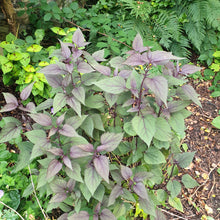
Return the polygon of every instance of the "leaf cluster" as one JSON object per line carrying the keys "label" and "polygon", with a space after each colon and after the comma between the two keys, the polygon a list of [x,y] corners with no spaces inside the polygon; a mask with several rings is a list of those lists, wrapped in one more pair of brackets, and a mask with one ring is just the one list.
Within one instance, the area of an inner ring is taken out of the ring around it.
{"label": "leaf cluster", "polygon": [[[127,215],[130,209],[138,203],[143,212],[157,219],[164,219],[163,215],[157,206],[163,204],[168,200],[169,204],[179,210],[183,212],[180,200],[177,196],[181,190],[181,183],[175,179],[174,173],[178,173],[178,168],[186,168],[193,159],[194,152],[181,152],[179,145],[185,129],[184,120],[189,114],[185,108],[192,101],[201,106],[198,96],[193,88],[187,84],[186,76],[202,69],[188,64],[180,66],[178,62],[184,58],[174,56],[171,52],[159,51],[151,51],[150,46],[145,46],[140,34],[136,35],[132,44],[132,49],[128,53],[126,58],[119,56],[106,60],[104,56],[104,50],[99,50],[91,54],[84,49],[89,45],[81,31],[77,29],[74,33],[70,42],[59,41],[61,48],[53,51],[52,56],[56,55],[58,61],[42,68],[36,72],[44,74],[55,95],[54,98],[48,99],[36,107],[33,102],[29,102],[26,106],[21,103],[26,101],[31,93],[34,83],[33,82],[23,89],[20,95],[21,102],[11,93],[3,93],[6,103],[0,112],[5,112],[17,109],[28,113],[22,116],[22,122],[14,118],[3,118],[5,124],[0,133],[0,143],[7,142],[21,135],[25,137],[18,145],[21,152],[15,171],[20,171],[36,159],[40,166],[37,182],[37,189],[51,199],[47,207],[47,212],[58,207],[65,213],[58,219],[90,219],[115,219]],[[193,188],[198,184],[188,175],[184,175],[181,180],[182,184],[188,188]],[[168,193],[161,189],[155,189],[154,186],[163,183],[167,184]],[[167,162],[172,170],[167,170],[163,168]],[[163,170],[168,176],[163,176]]]}

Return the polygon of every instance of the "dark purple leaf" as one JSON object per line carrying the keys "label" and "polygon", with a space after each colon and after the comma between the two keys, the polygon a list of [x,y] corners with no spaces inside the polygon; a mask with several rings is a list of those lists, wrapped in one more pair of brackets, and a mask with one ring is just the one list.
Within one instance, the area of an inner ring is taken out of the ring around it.
{"label": "dark purple leaf", "polygon": [[80,147],[76,146],[72,146],[70,150],[70,156],[73,158],[79,158],[88,156],[93,155],[89,152],[87,152],[81,149]]}
{"label": "dark purple leaf", "polygon": [[167,64],[170,60],[180,60],[185,58],[183,58],[177,57],[173,55],[172,54],[171,52],[161,51],[154,51],[152,52],[151,53],[151,64],[156,65],[163,65]]}
{"label": "dark purple leaf", "polygon": [[111,69],[109,68],[110,67],[104,66],[100,64],[88,53],[84,51],[83,54],[90,65],[97,71],[103,74],[104,75],[108,75],[108,77],[111,73]]}
{"label": "dark purple leaf", "polygon": [[50,86],[54,88],[58,88],[62,86],[63,77],[60,75],[46,75],[46,78]]}
{"label": "dark purple leaf", "polygon": [[74,32],[72,39],[73,43],[74,43],[78,46],[76,47],[83,47],[87,45],[88,43],[89,42],[85,42],[85,40],[83,34],[79,28]]}
{"label": "dark purple leaf", "polygon": [[68,220],[89,220],[89,216],[88,212],[84,211],[80,211],[79,213],[75,213],[69,217],[68,216]]}
{"label": "dark purple leaf", "polygon": [[92,54],[92,57],[97,61],[106,61],[106,59],[104,57],[104,49],[97,51]]}
{"label": "dark purple leaf", "polygon": [[30,117],[37,123],[43,126],[48,126],[52,125],[52,121],[50,117],[50,116],[47,115],[42,113],[38,113],[34,114],[29,114]]}
{"label": "dark purple leaf", "polygon": [[21,127],[22,126],[18,126],[16,123],[12,122],[10,122],[6,124],[2,129],[0,133],[0,143],[7,142],[14,138],[16,138],[20,135]]}
{"label": "dark purple leaf", "polygon": [[68,44],[65,43],[60,40],[59,40],[61,47],[62,56],[67,59],[68,58],[70,57],[71,53],[70,48],[69,50]]}
{"label": "dark purple leaf", "polygon": [[136,194],[140,197],[144,199],[149,199],[145,186],[142,182],[137,182],[139,183],[135,183],[137,184],[133,186],[133,189]]}
{"label": "dark purple leaf", "polygon": [[128,57],[127,59],[123,64],[129,65],[132,66],[144,65],[148,63],[149,62],[147,58],[142,55],[138,53],[136,54],[134,54]]}
{"label": "dark purple leaf", "polygon": [[132,176],[132,170],[128,167],[121,165],[121,174],[124,179],[127,180]]}
{"label": "dark purple leaf", "polygon": [[82,55],[83,53],[83,51],[78,49],[75,45],[73,48],[72,46],[72,56],[75,60],[76,59]]}
{"label": "dark purple leaf", "polygon": [[77,65],[77,70],[81,73],[90,73],[94,71],[94,69],[87,63],[83,61],[81,62]]}
{"label": "dark purple leaf", "polygon": [[156,216],[154,220],[167,220],[167,219],[163,213],[158,209],[156,209]]}
{"label": "dark purple leaf", "polygon": [[62,75],[67,73],[67,71],[64,64],[59,63],[59,65],[57,64],[51,64],[39,70],[38,73],[42,73],[46,75],[46,76],[49,75],[49,76],[54,75]]}
{"label": "dark purple leaf", "polygon": [[77,98],[74,97],[69,97],[66,99],[66,103],[72,108],[73,108],[74,111],[80,116],[81,116],[81,105],[79,101],[75,99]]}
{"label": "dark purple leaf", "polygon": [[101,144],[103,144],[97,147],[97,152],[99,152],[103,151],[110,152],[115,150],[122,140],[123,137],[123,133],[104,133],[101,137]]}
{"label": "dark purple leaf", "polygon": [[66,185],[66,186],[70,192],[72,192],[74,188],[76,183],[75,180],[71,179],[69,179],[69,180]]}
{"label": "dark purple leaf", "polygon": [[113,213],[109,210],[107,209],[103,209],[100,215],[100,219],[103,220],[117,220]]}
{"label": "dark purple leaf", "polygon": [[184,85],[181,87],[185,95],[190,99],[196,104],[201,107],[202,107],[200,102],[198,98],[198,95],[192,86],[188,85]]}
{"label": "dark purple leaf", "polygon": [[152,78],[146,78],[144,82],[147,87],[160,99],[165,103],[166,106],[167,104],[168,87],[168,83],[167,81],[164,77],[160,76],[156,76]]}
{"label": "dark purple leaf", "polygon": [[35,82],[32,82],[32,83],[28,85],[28,86],[24,88],[20,94],[20,97],[23,101],[27,99],[31,93],[33,86]]}
{"label": "dark purple leaf", "polygon": [[82,149],[84,151],[89,152],[93,152],[94,150],[94,148],[92,144],[88,143],[89,144],[82,144],[77,146]]}
{"label": "dark purple leaf", "polygon": [[123,194],[123,189],[120,185],[116,184],[113,188],[109,197],[108,206],[109,206],[115,203],[115,201],[119,196]]}
{"label": "dark purple leaf", "polygon": [[102,179],[93,166],[91,166],[86,169],[85,168],[84,177],[85,183],[87,187],[91,193],[93,195],[100,184],[102,180]]}
{"label": "dark purple leaf", "polygon": [[77,87],[79,88],[74,88],[72,91],[72,93],[76,99],[80,101],[81,103],[85,104],[85,91],[83,87]]}
{"label": "dark purple leaf", "polygon": [[72,166],[71,159],[70,161],[69,157],[65,156],[63,156],[63,161],[66,166],[72,170],[73,169]]}
{"label": "dark purple leaf", "polygon": [[67,220],[68,218],[68,213],[65,213],[61,215],[57,220]]}
{"label": "dark purple leaf", "polygon": [[62,128],[62,130],[61,128],[58,132],[62,135],[69,137],[78,137],[79,136],[73,127],[67,124],[64,124]]}
{"label": "dark purple leaf", "polygon": [[52,149],[48,149],[47,151],[57,156],[63,156],[63,150],[60,148],[50,148]]}
{"label": "dark purple leaf", "polygon": [[154,175],[152,173],[148,172],[139,172],[135,174],[133,180],[136,182],[140,182],[146,179],[148,179],[152,177]]}
{"label": "dark purple leaf", "polygon": [[148,50],[148,48],[143,46],[143,41],[140,34],[138,33],[134,39],[132,46],[134,50],[139,51],[137,52],[142,52]]}
{"label": "dark purple leaf", "polygon": [[183,65],[181,68],[180,72],[178,73],[185,75],[193,74],[194,73],[201,70],[203,68],[199,67],[198,67],[194,65],[186,64],[187,65]]}
{"label": "dark purple leaf", "polygon": [[52,127],[49,132],[48,137],[50,137],[55,134],[56,134],[56,133],[58,130],[58,128]]}
{"label": "dark purple leaf", "polygon": [[121,70],[118,75],[119,76],[120,76],[125,79],[129,78],[130,74],[131,76],[132,70]]}
{"label": "dark purple leaf", "polygon": [[171,76],[177,76],[177,73],[178,75],[175,65],[174,67],[174,63],[169,61],[168,63],[164,65],[162,69],[163,73],[163,74]]}
{"label": "dark purple leaf", "polygon": [[171,101],[169,102],[168,103],[168,112],[171,113],[177,112],[183,109],[189,105],[191,103],[188,101]]}
{"label": "dark purple leaf", "polygon": [[93,160],[94,165],[97,172],[108,184],[109,182],[109,161],[107,157],[102,155],[95,157]]}
{"label": "dark purple leaf", "polygon": [[33,102],[29,102],[26,106],[27,107],[23,107],[21,104],[19,107],[20,110],[26,111],[32,113],[30,112],[35,112],[35,104]]}
{"label": "dark purple leaf", "polygon": [[47,171],[47,177],[45,178],[49,179],[57,174],[62,168],[62,162],[61,164],[58,160],[54,159],[49,163],[49,165]]}
{"label": "dark purple leaf", "polygon": [[124,78],[123,78],[119,76],[115,76],[117,77],[103,79],[99,81],[94,83],[94,84],[100,88],[104,91],[112,94],[119,94],[125,91],[126,89],[126,84]]}
{"label": "dark purple leaf", "polygon": [[1,108],[0,112],[6,112],[11,111],[17,108],[18,105],[17,105],[13,103],[9,103],[7,104],[2,108]]}
{"label": "dark purple leaf", "polygon": [[13,95],[9,93],[3,93],[3,95],[7,104],[11,103],[17,106],[18,106],[18,102],[16,97]]}
{"label": "dark purple leaf", "polygon": [[63,122],[65,117],[65,113],[63,114],[57,118],[56,122],[57,126],[60,126]]}
{"label": "dark purple leaf", "polygon": [[59,203],[65,200],[67,197],[66,193],[65,192],[63,193],[58,193],[51,198],[50,203]]}

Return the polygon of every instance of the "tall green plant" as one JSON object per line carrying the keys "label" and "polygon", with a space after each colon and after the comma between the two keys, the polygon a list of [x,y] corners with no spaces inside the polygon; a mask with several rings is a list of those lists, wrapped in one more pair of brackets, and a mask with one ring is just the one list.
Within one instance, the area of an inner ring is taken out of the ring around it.
{"label": "tall green plant", "polygon": [[[26,151],[25,158],[20,155],[19,169],[23,168],[36,159],[40,165],[37,188],[41,193],[45,192],[50,198],[50,202],[47,208],[48,212],[58,207],[65,213],[58,219],[73,219],[80,218],[87,220],[91,217],[95,219],[115,219],[129,215],[129,211],[136,206],[141,208],[144,213],[155,219],[166,219],[157,206],[164,205],[167,200],[170,205],[183,212],[181,200],[177,197],[181,191],[181,184],[176,180],[175,175],[179,168],[185,168],[191,163],[195,152],[180,152],[180,141],[184,136],[184,119],[190,114],[185,108],[192,101],[201,106],[196,93],[192,87],[187,84],[186,76],[201,69],[192,65],[185,65],[180,68],[177,61],[183,58],[173,56],[170,52],[158,51],[151,51],[150,47],[144,46],[141,36],[138,34],[133,41],[132,48],[127,59],[120,56],[112,58],[109,62],[104,58],[104,50],[97,51],[91,55],[84,48],[89,44],[85,40],[82,32],[78,29],[72,37],[72,43],[65,43],[60,40],[61,48],[55,52],[60,61],[47,66],[38,71],[45,74],[48,82],[53,88],[55,95],[54,99],[49,99],[36,107],[30,102],[25,108],[11,93],[4,93],[6,104],[0,112],[6,112],[17,108],[28,113],[22,117],[23,123],[14,118],[8,117],[5,125],[0,133],[0,143],[7,142],[23,133],[25,138],[19,145],[22,151]],[[182,176],[181,181],[186,188],[192,188],[198,185],[189,174]],[[34,81],[21,92],[20,99],[25,101],[29,96],[34,85]],[[154,186],[165,183],[169,193]],[[167,170],[163,168],[166,163],[170,164],[173,169]],[[167,173],[167,177],[163,176],[163,171]]]}

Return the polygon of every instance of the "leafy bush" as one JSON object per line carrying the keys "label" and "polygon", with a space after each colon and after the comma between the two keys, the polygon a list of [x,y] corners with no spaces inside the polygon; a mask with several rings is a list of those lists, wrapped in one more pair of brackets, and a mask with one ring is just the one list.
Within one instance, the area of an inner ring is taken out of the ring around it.
{"label": "leafy bush", "polygon": [[[198,183],[187,173],[180,178],[176,176],[179,168],[185,168],[191,163],[195,152],[182,152],[180,148],[180,142],[184,135],[184,119],[190,114],[185,108],[192,101],[201,106],[196,92],[187,82],[186,76],[201,69],[192,65],[179,66],[178,60],[182,59],[164,51],[151,51],[149,47],[144,46],[141,36],[138,34],[133,41],[132,48],[127,58],[117,56],[108,61],[104,57],[104,50],[95,51],[91,56],[84,48],[88,45],[82,33],[78,28],[72,38],[72,43],[65,43],[60,41],[61,49],[54,51],[60,61],[45,67],[38,72],[44,73],[48,82],[52,87],[56,97],[47,100],[36,107],[31,101],[25,108],[11,93],[4,93],[6,104],[0,112],[10,111],[17,108],[28,113],[22,117],[23,122],[11,117],[6,118],[6,123],[0,133],[0,143],[7,142],[21,135],[25,137],[19,144],[21,152],[17,166],[21,169],[36,160],[40,165],[37,188],[41,193],[45,193],[51,198],[47,208],[47,212],[58,207],[64,212],[59,219],[70,219],[81,218],[87,220],[91,215],[95,219],[114,219],[132,216],[131,209],[138,208],[136,213],[143,213],[151,216],[155,219],[165,219],[158,206],[165,205],[165,201],[182,212],[183,208],[178,196],[181,191],[180,180],[186,188],[194,188]],[[34,83],[30,83],[20,94],[20,98],[23,102],[29,97]],[[166,186],[168,193],[162,187]]]}

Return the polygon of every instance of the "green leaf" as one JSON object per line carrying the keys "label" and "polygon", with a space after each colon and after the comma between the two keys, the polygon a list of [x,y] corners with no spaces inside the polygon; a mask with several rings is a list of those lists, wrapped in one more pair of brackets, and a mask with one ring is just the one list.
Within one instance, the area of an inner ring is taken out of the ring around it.
{"label": "green leaf", "polygon": [[65,94],[61,93],[57,93],[54,98],[53,105],[54,110],[54,114],[58,112],[60,110],[66,105],[66,101]]}
{"label": "green leaf", "polygon": [[20,134],[22,128],[15,123],[14,122],[10,122],[6,124],[3,128],[0,133],[0,143],[7,142],[13,139],[13,138],[17,138]]}
{"label": "green leaf", "polygon": [[32,45],[26,49],[26,51],[31,52],[40,52],[43,47],[39,45],[35,44]]}
{"label": "green leaf", "polygon": [[87,185],[83,183],[82,185],[81,183],[79,187],[83,195],[87,201],[88,203],[89,201],[92,196],[92,195],[87,186],[85,186]]}
{"label": "green leaf", "polygon": [[8,54],[7,58],[10,60],[15,61],[21,60],[23,57],[22,53],[17,52],[13,52],[15,53]]}
{"label": "green leaf", "polygon": [[81,176],[81,168],[79,164],[77,163],[72,163],[72,165],[73,169],[71,170],[70,168],[66,167],[65,172],[66,170],[66,173],[70,178],[76,180],[74,181],[82,182],[83,184],[83,180]]}
{"label": "green leaf", "polygon": [[156,120],[154,116],[150,115],[147,115],[143,117],[141,116],[135,116],[132,120],[132,125],[134,130],[145,143],[149,146],[150,146],[150,144],[154,135],[155,135],[156,127],[155,122],[156,124]]}
{"label": "green leaf", "polygon": [[95,199],[101,202],[102,202],[105,192],[105,188],[101,183],[96,190],[93,196]]}
{"label": "green leaf", "polygon": [[176,197],[175,198],[169,197],[169,200],[168,201],[170,205],[179,211],[183,212],[183,207],[180,199]]}
{"label": "green leaf", "polygon": [[91,117],[87,117],[83,122],[81,126],[80,126],[86,133],[88,135],[91,137],[93,137],[94,123],[92,118]]}
{"label": "green leaf", "polygon": [[184,133],[185,127],[184,118],[182,114],[178,112],[174,113],[173,113],[170,118],[169,121],[168,121],[173,130],[177,132],[181,137],[182,138],[184,138]]}
{"label": "green leaf", "polygon": [[93,95],[89,97],[85,100],[85,105],[90,108],[93,108],[98,109],[104,106],[104,99],[101,95],[97,94],[95,95]]}
{"label": "green leaf", "polygon": [[98,114],[92,114],[90,117],[92,118],[94,126],[94,128],[102,131],[105,131],[104,126],[103,128],[103,123],[100,115]]}
{"label": "green leaf", "polygon": [[15,170],[13,170],[13,172],[17,172],[21,170],[31,163],[30,159],[32,150],[33,148],[33,144],[30,142],[20,142],[22,143],[18,143],[18,147],[20,150],[19,156],[18,157],[18,161],[16,165]]}
{"label": "green leaf", "polygon": [[166,162],[165,157],[161,152],[161,151],[156,148],[152,147],[148,148],[148,149],[144,155],[144,159],[147,164],[159,164],[164,163]]}
{"label": "green leaf", "polygon": [[132,122],[126,122],[125,124],[124,122],[124,127],[123,127],[125,131],[125,132],[131,136],[135,136],[136,134],[135,130],[133,129]]}
{"label": "green leaf", "polygon": [[9,61],[8,58],[7,58],[4,56],[0,55],[0,64],[2,65],[8,62]]}
{"label": "green leaf", "polygon": [[197,186],[199,186],[199,185],[196,180],[195,180],[188,174],[186,174],[182,176],[182,181],[185,187],[188,188],[193,188]]}
{"label": "green leaf", "polygon": [[13,67],[13,63],[9,62],[6,63],[2,65],[2,70],[4,74],[8,73],[8,72],[12,71]]}
{"label": "green leaf", "polygon": [[171,192],[171,197],[173,198],[177,196],[181,191],[181,185],[178,181],[174,180],[173,181],[171,180],[167,183],[167,187],[166,185],[167,189]]}
{"label": "green leaf", "polygon": [[93,83],[104,91],[108,93],[115,94],[119,94],[125,91],[126,89],[126,84],[124,78],[120,77],[121,76],[116,76],[116,77],[104,79],[100,81]]}
{"label": "green leaf", "polygon": [[154,137],[159,140],[162,141],[170,141],[172,136],[172,132],[171,131],[170,126],[166,120],[164,118],[160,117],[156,119],[156,131]]}
{"label": "green leaf", "polygon": [[217,128],[220,129],[220,116],[217,117],[212,121],[212,125]]}
{"label": "green leaf", "polygon": [[21,60],[18,61],[24,66],[27,66],[30,62],[30,54],[28,53],[22,53],[23,57]]}
{"label": "green leaf", "polygon": [[38,144],[40,139],[46,139],[46,134],[44,130],[38,130],[36,129],[25,133],[26,136],[32,143],[37,144]]}
{"label": "green leaf", "polygon": [[180,167],[185,168],[189,166],[192,161],[195,154],[195,152],[186,152],[178,154],[174,157],[174,158],[178,163]]}
{"label": "green leaf", "polygon": [[96,190],[101,182],[102,178],[100,176],[96,171],[95,168],[90,166],[91,167],[86,168],[85,171],[84,175],[85,175],[84,179],[85,183],[92,195],[93,195]]}
{"label": "green leaf", "polygon": [[51,19],[52,15],[51,13],[48,13],[44,15],[44,21],[49,21]]}
{"label": "green leaf", "polygon": [[51,30],[55,33],[59,35],[64,36],[66,35],[66,32],[64,31],[65,30],[59,27],[52,27]]}
{"label": "green leaf", "polygon": [[16,210],[20,204],[20,194],[18,190],[11,190],[13,191],[9,191],[9,196],[10,200],[11,201],[7,202],[7,205]]}

